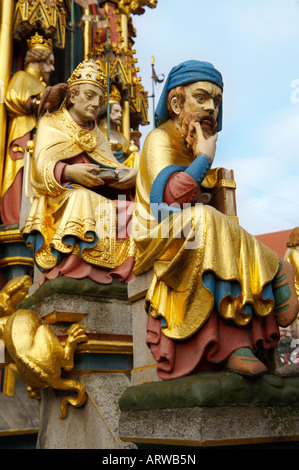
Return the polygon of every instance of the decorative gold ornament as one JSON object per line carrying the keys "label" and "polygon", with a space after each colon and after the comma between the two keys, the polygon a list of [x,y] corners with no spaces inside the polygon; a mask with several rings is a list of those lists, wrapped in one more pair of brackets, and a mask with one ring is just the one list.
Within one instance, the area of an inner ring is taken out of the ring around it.
{"label": "decorative gold ornament", "polygon": [[28,294],[29,287],[32,285],[32,279],[26,275],[19,278],[15,278],[9,281],[3,288],[0,292],[0,318],[9,316],[14,312],[16,307]]}
{"label": "decorative gold ornament", "polygon": [[141,15],[145,12],[145,8],[143,8],[147,6],[150,8],[156,8],[158,0],[118,0],[118,9],[124,14],[128,15],[132,13],[132,14]]}
{"label": "decorative gold ornament", "polygon": [[65,37],[68,12],[71,6],[69,0],[17,0],[15,2],[13,24],[12,30],[14,39],[18,41],[22,41],[26,37],[34,31],[38,29],[40,33],[46,34],[50,34],[53,40],[54,46],[63,49],[65,46]]}
{"label": "decorative gold ornament", "polygon": [[47,39],[40,35],[36,32],[34,36],[27,40],[28,49],[30,50],[37,49],[46,49],[52,51],[53,51],[53,43],[51,39]]}
{"label": "decorative gold ornament", "polygon": [[[120,92],[116,86],[114,85],[112,85],[111,90],[111,92],[109,96],[109,104],[121,104],[122,97]],[[105,95],[103,104],[107,104],[107,92]]]}
{"label": "decorative gold ornament", "polygon": [[76,141],[82,149],[83,150],[89,152],[91,152],[96,149],[97,141],[94,135],[90,132],[86,130],[82,129],[80,129],[76,134]]}
{"label": "decorative gold ornament", "polygon": [[14,375],[25,384],[30,398],[40,399],[40,389],[56,389],[68,391],[75,390],[78,397],[70,396],[64,397],[61,404],[61,413],[60,418],[66,418],[69,404],[77,407],[83,405],[87,399],[87,394],[83,385],[77,380],[61,377],[62,370],[71,371],[74,366],[74,354],[78,343],[87,342],[87,336],[83,326],[76,324],[71,325],[68,331],[68,337],[63,344],[48,324],[45,324],[37,313],[30,310],[22,309],[14,310],[17,306],[28,294],[28,290],[32,283],[29,275],[11,280],[0,292],[0,340],[4,341],[5,347],[5,363],[2,363],[2,367],[9,366]]}
{"label": "decorative gold ornament", "polygon": [[99,60],[96,61],[92,59],[86,59],[78,65],[71,76],[67,81],[68,87],[70,88],[76,85],[90,83],[94,85],[99,87],[104,93],[106,92],[107,84],[106,76],[103,68]]}

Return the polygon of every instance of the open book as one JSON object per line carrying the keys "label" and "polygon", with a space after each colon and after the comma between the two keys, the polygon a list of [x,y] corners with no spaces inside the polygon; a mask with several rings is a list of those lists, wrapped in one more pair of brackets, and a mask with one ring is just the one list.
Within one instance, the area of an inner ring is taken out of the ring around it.
{"label": "open book", "polygon": [[128,170],[124,169],[107,169],[97,168],[99,169],[95,169],[91,170],[91,173],[99,177],[106,182],[116,182],[120,179],[124,177],[128,174]]}

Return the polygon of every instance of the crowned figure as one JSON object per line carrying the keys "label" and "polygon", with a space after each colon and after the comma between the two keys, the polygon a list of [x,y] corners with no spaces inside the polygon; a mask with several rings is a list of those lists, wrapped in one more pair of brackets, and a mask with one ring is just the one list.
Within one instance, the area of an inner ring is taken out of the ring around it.
{"label": "crowned figure", "polygon": [[28,141],[31,140],[36,129],[38,106],[44,91],[49,82],[50,76],[54,69],[54,59],[52,43],[52,39],[46,39],[37,33],[27,40],[28,48],[24,61],[24,69],[15,73],[11,79],[5,94],[5,102],[9,117],[8,134],[6,148],[2,189],[2,207],[1,214],[2,222],[7,225],[12,225],[18,223],[20,218],[24,159],[24,155]]}
{"label": "crowned figure", "polygon": [[129,280],[132,273],[133,259],[133,244],[129,232],[130,208],[133,203],[118,195],[135,185],[136,171],[118,162],[111,150],[108,143],[95,122],[98,112],[106,91],[106,78],[100,61],[86,60],[80,63],[67,82],[67,95],[58,110],[44,114],[39,120],[32,162],[32,186],[34,197],[32,206],[22,232],[27,245],[32,246],[36,264],[45,274],[39,283],[61,276],[67,276],[79,279],[87,277],[104,284],[112,282],[113,275],[123,282]]}

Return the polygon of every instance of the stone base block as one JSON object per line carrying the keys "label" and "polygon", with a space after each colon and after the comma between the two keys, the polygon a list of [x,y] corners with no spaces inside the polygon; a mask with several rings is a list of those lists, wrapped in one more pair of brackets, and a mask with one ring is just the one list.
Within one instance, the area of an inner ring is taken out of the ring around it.
{"label": "stone base block", "polygon": [[230,407],[221,407],[207,408],[207,407],[149,410],[126,412],[121,413],[119,429],[120,436],[123,441],[134,443],[139,447],[143,448],[157,446],[162,450],[164,446],[185,447],[201,447],[222,446],[274,442],[299,441],[299,406],[263,406],[259,407],[249,406],[232,406]]}
{"label": "stone base block", "polygon": [[42,285],[17,307],[34,310],[51,327],[64,346],[67,336],[67,332],[72,323],[78,323],[85,328],[88,340],[77,345],[74,357],[74,368],[70,371],[61,370],[64,377],[77,378],[84,384],[87,394],[87,402],[80,408],[69,405],[67,417],[60,419],[62,398],[69,392],[58,390],[48,390],[42,391],[38,440],[38,449],[118,449],[135,448],[134,444],[124,442],[119,438],[118,425],[120,412],[119,399],[130,384],[130,374],[133,364],[132,321],[131,305],[127,296],[127,286],[115,280],[109,285],[100,285],[90,280],[75,280],[67,278],[57,278]]}
{"label": "stone base block", "polygon": [[268,374],[258,378],[245,378],[238,374],[221,371],[222,372],[204,372],[174,380],[147,383],[127,388],[120,400],[121,413],[119,427],[120,436],[123,441],[130,442],[143,447],[155,445],[161,447],[166,446],[179,446],[192,447],[233,445],[279,441],[299,441],[299,377],[280,377]]}
{"label": "stone base block", "polygon": [[157,364],[152,355],[149,349],[146,345],[147,327],[147,321],[148,317],[145,308],[145,296],[153,273],[152,270],[137,277],[128,284],[128,297],[132,305],[132,326],[134,346],[133,353],[134,363],[134,367],[132,371],[132,385],[137,385],[148,382],[157,381],[161,381],[156,370]]}

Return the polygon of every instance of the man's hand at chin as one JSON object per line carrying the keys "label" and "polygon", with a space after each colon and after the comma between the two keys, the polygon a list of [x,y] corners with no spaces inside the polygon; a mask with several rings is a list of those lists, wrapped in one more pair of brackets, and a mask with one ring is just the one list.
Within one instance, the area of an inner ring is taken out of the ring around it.
{"label": "man's hand at chin", "polygon": [[186,139],[187,143],[189,147],[193,152],[195,158],[201,154],[205,154],[213,162],[215,156],[216,150],[216,144],[218,137],[217,133],[208,137],[204,137],[203,131],[199,122],[191,121],[189,128],[189,133]]}

